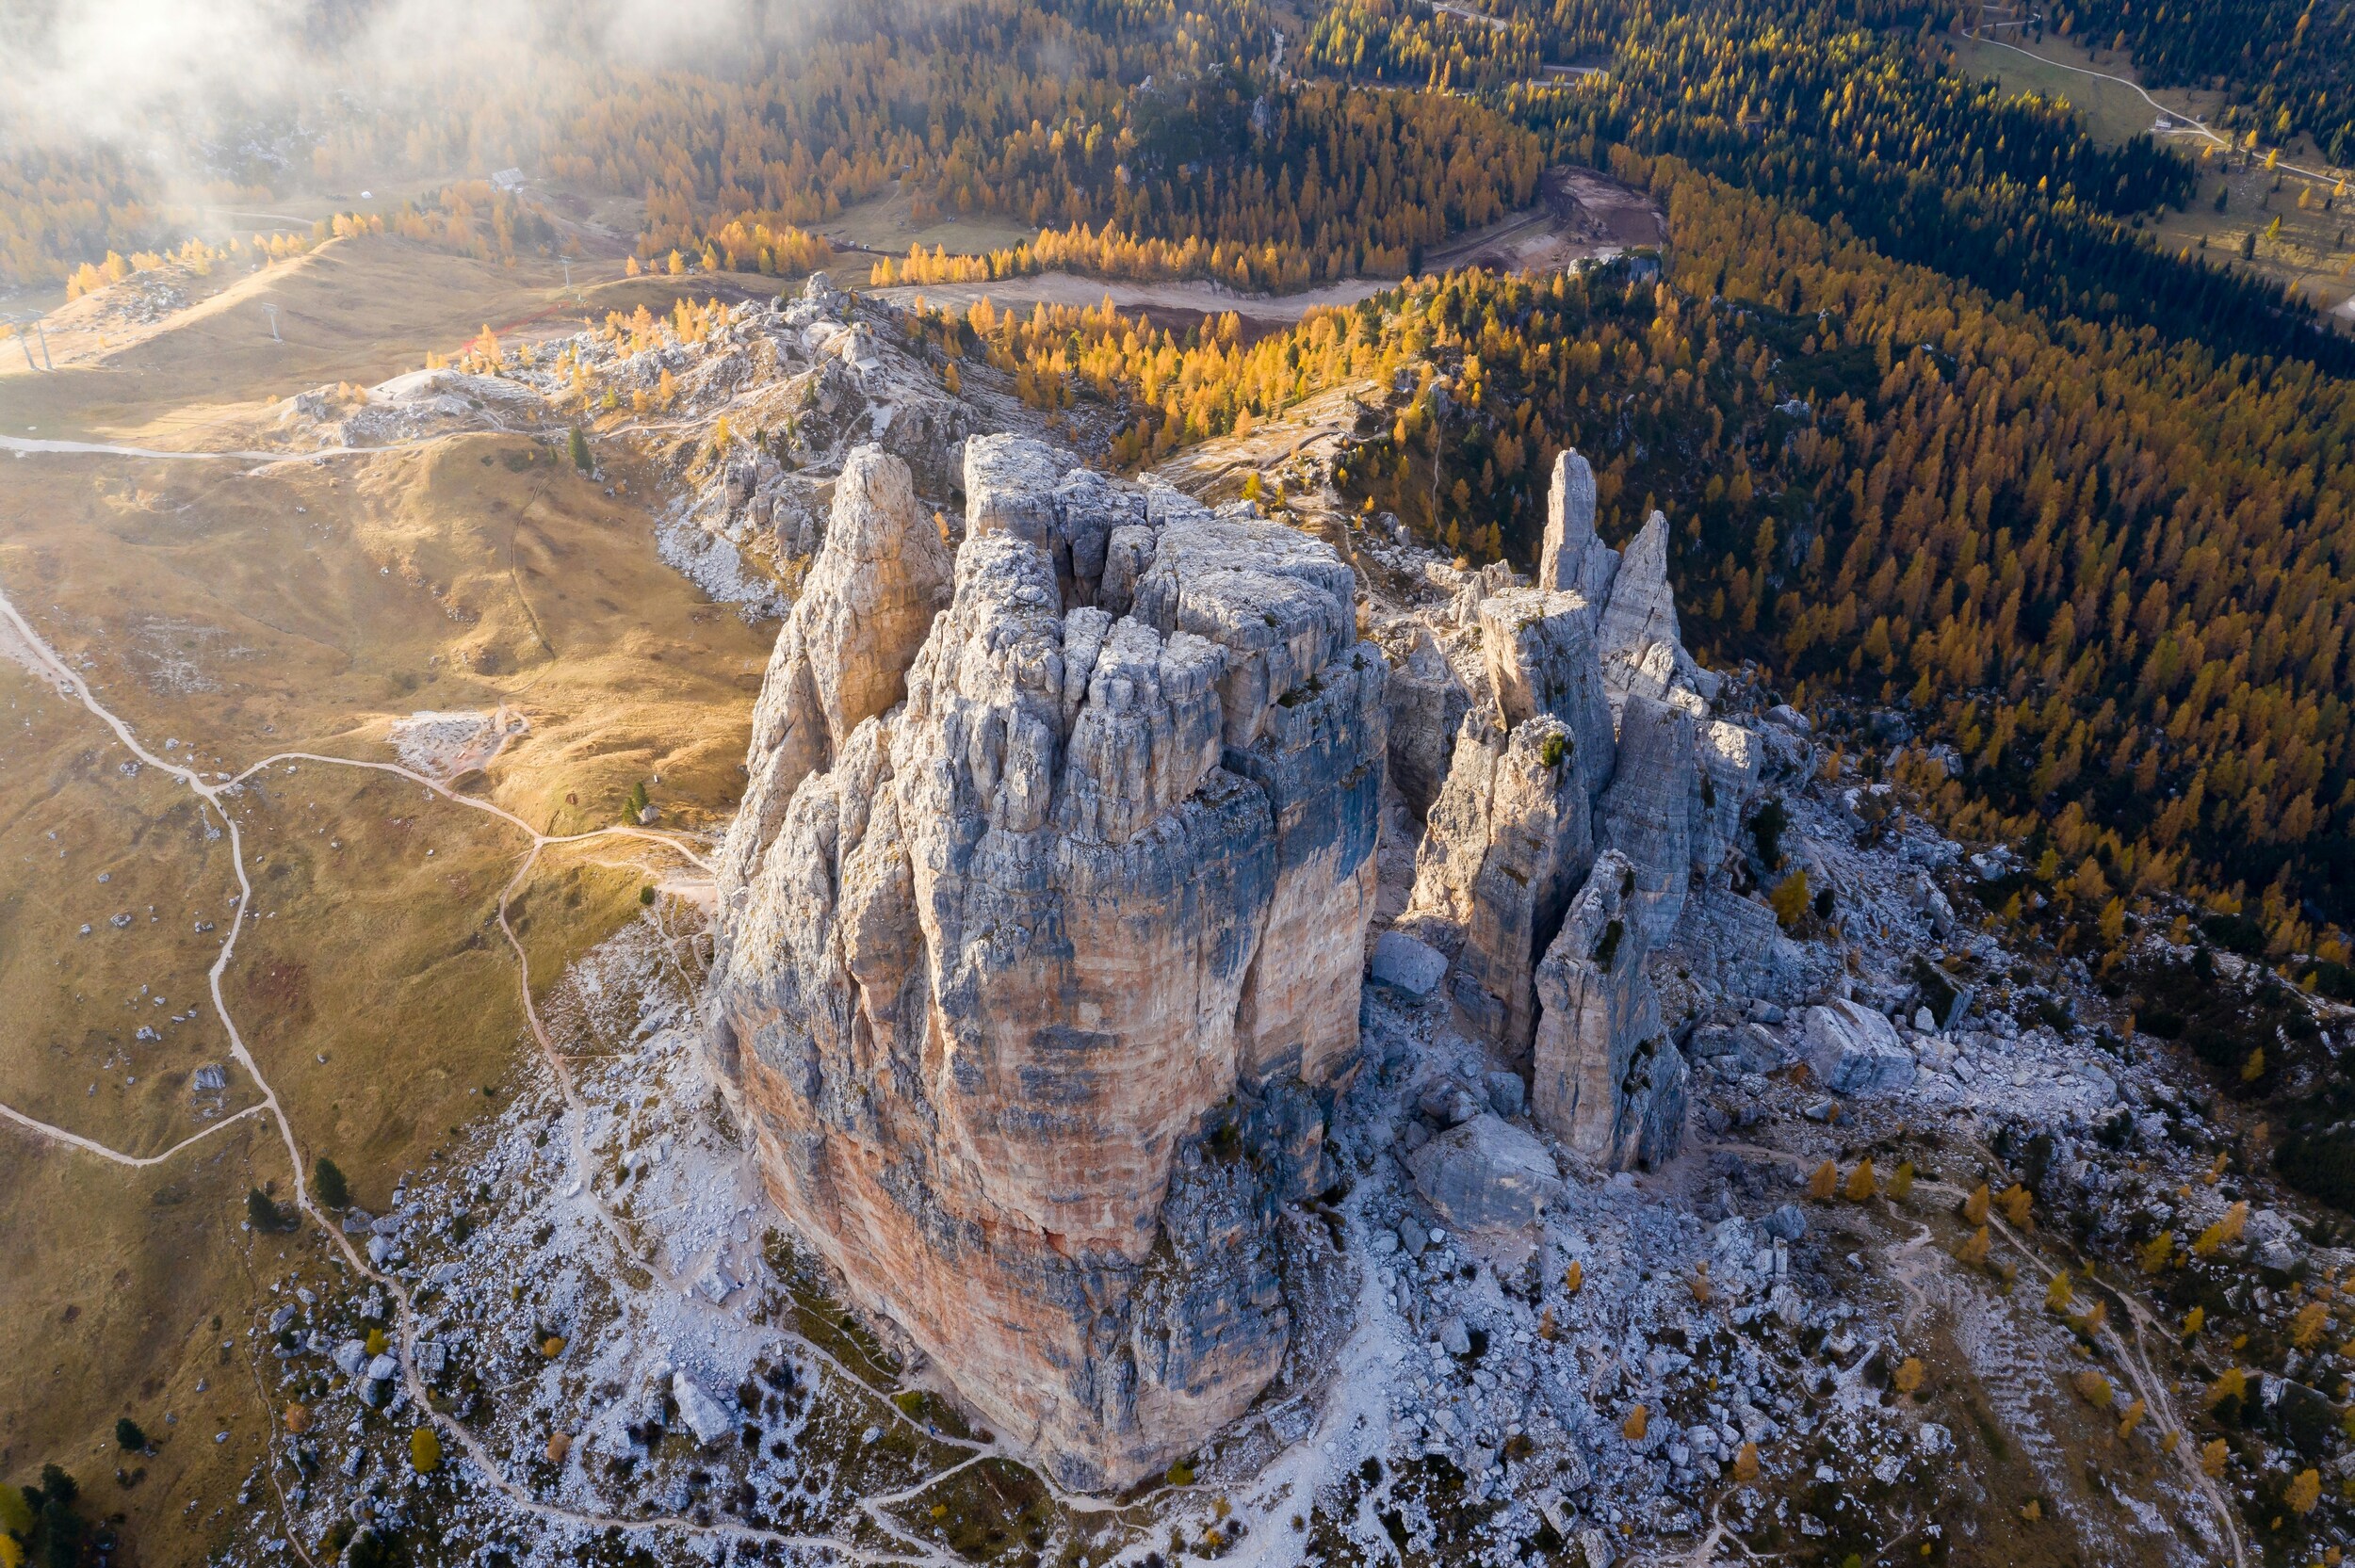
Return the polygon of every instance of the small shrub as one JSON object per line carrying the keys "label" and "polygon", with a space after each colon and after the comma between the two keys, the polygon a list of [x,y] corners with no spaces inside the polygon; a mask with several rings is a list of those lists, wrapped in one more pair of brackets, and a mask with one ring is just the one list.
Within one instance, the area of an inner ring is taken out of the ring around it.
{"label": "small shrub", "polygon": [[2328,1325],[2329,1308],[2324,1301],[2317,1299],[2308,1302],[2294,1315],[2289,1327],[2293,1343],[2300,1350],[2314,1349]]}
{"label": "small shrub", "polygon": [[2192,1251],[2196,1255],[2204,1258],[2214,1255],[2221,1247],[2238,1240],[2243,1234],[2249,1211],[2249,1204],[2242,1200],[2231,1205],[2222,1219],[2208,1227],[2193,1244]]}

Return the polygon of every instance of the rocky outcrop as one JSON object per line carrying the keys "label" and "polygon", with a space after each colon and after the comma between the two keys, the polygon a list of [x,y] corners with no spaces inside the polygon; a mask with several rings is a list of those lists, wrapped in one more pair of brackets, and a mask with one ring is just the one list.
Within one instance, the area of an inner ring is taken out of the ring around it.
{"label": "rocky outcrop", "polygon": [[1681,1139],[1688,1070],[1662,1026],[1657,998],[1644,964],[1649,951],[1634,868],[1623,853],[1609,849],[1600,856],[1536,971],[1535,985],[1542,1009],[1535,1040],[1531,1103],[1535,1119],[1577,1153],[1610,1170],[1655,1163],[1675,1153]]}
{"label": "rocky outcrop", "polygon": [[1697,716],[1706,713],[1704,687],[1713,687],[1714,678],[1700,671],[1683,647],[1667,567],[1668,530],[1665,515],[1654,510],[1622,557],[1596,627],[1603,681],[1615,711],[1632,694],[1670,703]]}
{"label": "rocky outcrop", "polygon": [[1486,711],[1468,716],[1456,741],[1454,767],[1430,817],[1419,853],[1415,887],[1404,925],[1412,932],[1427,932],[1454,955],[1451,996],[1462,1032],[1496,1045],[1505,1062],[1525,1065],[1537,1014],[1530,975],[1593,859],[1587,788],[1568,728],[1549,714],[1505,730]]}
{"label": "rocky outcrop", "polygon": [[803,591],[781,629],[754,716],[745,809],[732,824],[723,849],[720,875],[723,893],[732,893],[749,879],[758,849],[772,838],[794,791],[805,775],[830,767],[853,729],[901,702],[906,672],[937,613],[949,601],[951,574],[950,559],[936,529],[917,505],[907,466],[871,445],[851,453],[836,488],[829,529]]}
{"label": "rocky outcrop", "polygon": [[1576,592],[1591,606],[1600,606],[1608,603],[1621,558],[1598,537],[1595,526],[1598,495],[1595,478],[1587,460],[1574,448],[1563,450],[1556,460],[1549,492],[1548,519],[1536,584],[1543,590]]}
{"label": "rocky outcrop", "polygon": [[[1043,444],[988,436],[966,445],[966,523],[950,601],[899,664],[899,686],[867,680],[855,700],[828,686],[829,671],[883,670],[908,641],[891,619],[858,659],[819,659],[805,649],[848,619],[798,606],[762,695],[751,788],[731,837],[712,999],[714,1056],[737,1084],[774,1201],[836,1269],[857,1304],[893,1319],[992,1424],[1074,1486],[1122,1484],[1163,1466],[1243,1410],[1280,1365],[1290,1328],[1272,1241],[1276,1208],[1320,1185],[1324,1107],[1354,1046],[1386,738],[1384,661],[1356,637],[1350,570],[1326,547],[1242,509],[1215,514],[1172,492],[1137,491],[1066,469]],[[851,535],[838,509],[826,549]]]}
{"label": "rocky outcrop", "polygon": [[[1612,1169],[1666,1158],[1680,1142],[1687,1068],[1659,1026],[1659,1001],[1644,973],[1645,961],[1678,941],[1689,906],[1704,911],[1685,946],[1709,948],[1704,969],[1770,978],[1779,957],[1771,915],[1720,885],[1762,761],[1756,733],[1711,716],[1719,683],[1683,650],[1668,574],[1668,527],[1655,512],[1622,557],[1596,538],[1594,477],[1583,458],[1566,451],[1557,462],[1536,587],[1516,587],[1486,574],[1461,584],[1451,618],[1477,629],[1490,707],[1473,709],[1457,732],[1447,779],[1431,807],[1402,931],[1449,958],[1448,991],[1457,1029],[1487,1045],[1498,1062],[1532,1073],[1535,1114],[1584,1154]],[[1729,932],[1736,949],[1716,964],[1717,937]]]}
{"label": "rocky outcrop", "polygon": [[1576,593],[1518,589],[1487,596],[1477,608],[1485,667],[1505,722],[1517,725],[1540,715],[1551,716],[1567,725],[1589,793],[1600,792],[1611,777],[1614,722],[1601,676],[1590,603]]}

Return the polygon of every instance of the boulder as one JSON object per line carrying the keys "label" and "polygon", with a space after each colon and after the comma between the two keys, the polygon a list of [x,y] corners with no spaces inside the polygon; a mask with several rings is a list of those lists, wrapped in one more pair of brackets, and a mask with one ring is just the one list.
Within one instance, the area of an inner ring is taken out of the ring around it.
{"label": "boulder", "polygon": [[700,1445],[708,1447],[734,1434],[736,1423],[729,1412],[685,1372],[674,1372],[671,1382],[672,1397],[678,1408],[680,1417]]}
{"label": "boulder", "polygon": [[1483,1097],[1460,1080],[1453,1077],[1444,1077],[1426,1087],[1417,1097],[1418,1113],[1444,1129],[1470,1120],[1483,1112]]}
{"label": "boulder", "polygon": [[1795,1242],[1804,1237],[1808,1229],[1808,1220],[1804,1210],[1793,1204],[1784,1204],[1762,1218],[1758,1222],[1759,1228],[1771,1237],[1788,1243]]}
{"label": "boulder", "polygon": [[1385,932],[1376,942],[1371,964],[1371,978],[1418,998],[1431,994],[1447,972],[1448,961],[1445,955],[1430,946],[1400,931]]}
{"label": "boulder", "polygon": [[1482,1114],[1441,1134],[1409,1156],[1407,1163],[1417,1189],[1453,1233],[1462,1233],[1468,1243],[1487,1255],[1526,1256],[1541,1212],[1563,1198],[1566,1190],[1555,1163],[1535,1136],[1492,1114]]}
{"label": "boulder", "polygon": [[1802,1019],[1806,1057],[1811,1072],[1833,1092],[1844,1096],[1863,1096],[1899,1091],[1910,1086],[1916,1071],[1916,1057],[1900,1043],[1894,1027],[1885,1016],[1852,1000],[1842,998],[1808,1010]]}

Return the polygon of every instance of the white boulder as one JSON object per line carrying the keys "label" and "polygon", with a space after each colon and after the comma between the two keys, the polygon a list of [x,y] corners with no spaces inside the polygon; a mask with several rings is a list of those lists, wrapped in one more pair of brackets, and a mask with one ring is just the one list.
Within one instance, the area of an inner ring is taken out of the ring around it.
{"label": "white boulder", "polygon": [[1399,931],[1385,932],[1376,942],[1370,970],[1373,980],[1418,997],[1427,996],[1444,978],[1448,964],[1446,956],[1427,944]]}
{"label": "white boulder", "polygon": [[1894,1027],[1885,1016],[1852,1000],[1839,999],[1808,1010],[1803,1022],[1806,1055],[1810,1069],[1831,1091],[1847,1097],[1895,1092],[1909,1087],[1916,1072],[1916,1058],[1900,1043]]}
{"label": "white boulder", "polygon": [[733,1433],[735,1423],[728,1412],[684,1372],[674,1372],[672,1382],[672,1394],[684,1421],[701,1446],[710,1447]]}

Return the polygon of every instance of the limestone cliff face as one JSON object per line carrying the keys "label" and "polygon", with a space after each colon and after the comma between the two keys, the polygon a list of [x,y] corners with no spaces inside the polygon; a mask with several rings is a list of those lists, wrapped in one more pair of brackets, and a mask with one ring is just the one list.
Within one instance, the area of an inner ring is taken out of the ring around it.
{"label": "limestone cliff face", "polygon": [[731,825],[721,858],[723,887],[740,887],[804,776],[828,767],[857,724],[892,707],[902,696],[904,675],[934,618],[948,602],[952,569],[945,544],[916,504],[909,469],[898,459],[869,445],[851,452],[836,485],[830,530],[813,563],[803,596],[785,620],[755,712],[745,810]]}
{"label": "limestone cliff face", "polygon": [[1547,714],[1505,730],[1489,711],[1469,714],[1456,739],[1454,768],[1430,817],[1419,854],[1414,893],[1404,925],[1432,934],[1454,958],[1451,994],[1459,1026],[1468,1036],[1493,1043],[1507,1064],[1525,1067],[1538,1015],[1531,976],[1593,860],[1587,785],[1568,728]]}
{"label": "limestone cliff face", "polygon": [[1629,696],[1622,710],[1617,769],[1599,806],[1601,842],[1627,857],[1634,881],[1630,914],[1649,947],[1665,946],[1682,913],[1692,870],[1692,824],[1700,787],[1693,717],[1682,709],[1641,696]]}
{"label": "limestone cliff face", "polygon": [[1470,695],[1425,627],[1414,625],[1406,647],[1397,655],[1387,683],[1389,775],[1416,818],[1426,817],[1448,775],[1455,736],[1470,704]]}
{"label": "limestone cliff face", "polygon": [[[1164,1466],[1243,1410],[1279,1366],[1289,1330],[1272,1239],[1275,1209],[1319,1185],[1324,1111],[1353,1050],[1385,739],[1384,662],[1356,639],[1350,571],[1327,549],[1283,526],[1067,470],[1039,443],[986,437],[967,443],[967,524],[946,607],[911,639],[893,619],[847,608],[864,583],[815,574],[763,687],[762,712],[843,714],[851,728],[821,750],[781,720],[756,726],[753,787],[731,834],[713,992],[715,1057],[736,1078],[775,1201],[841,1273],[858,1304],[894,1319],[989,1420],[1074,1486],[1122,1484]],[[801,651],[823,625],[870,627],[853,667],[876,672],[851,700]]]}

